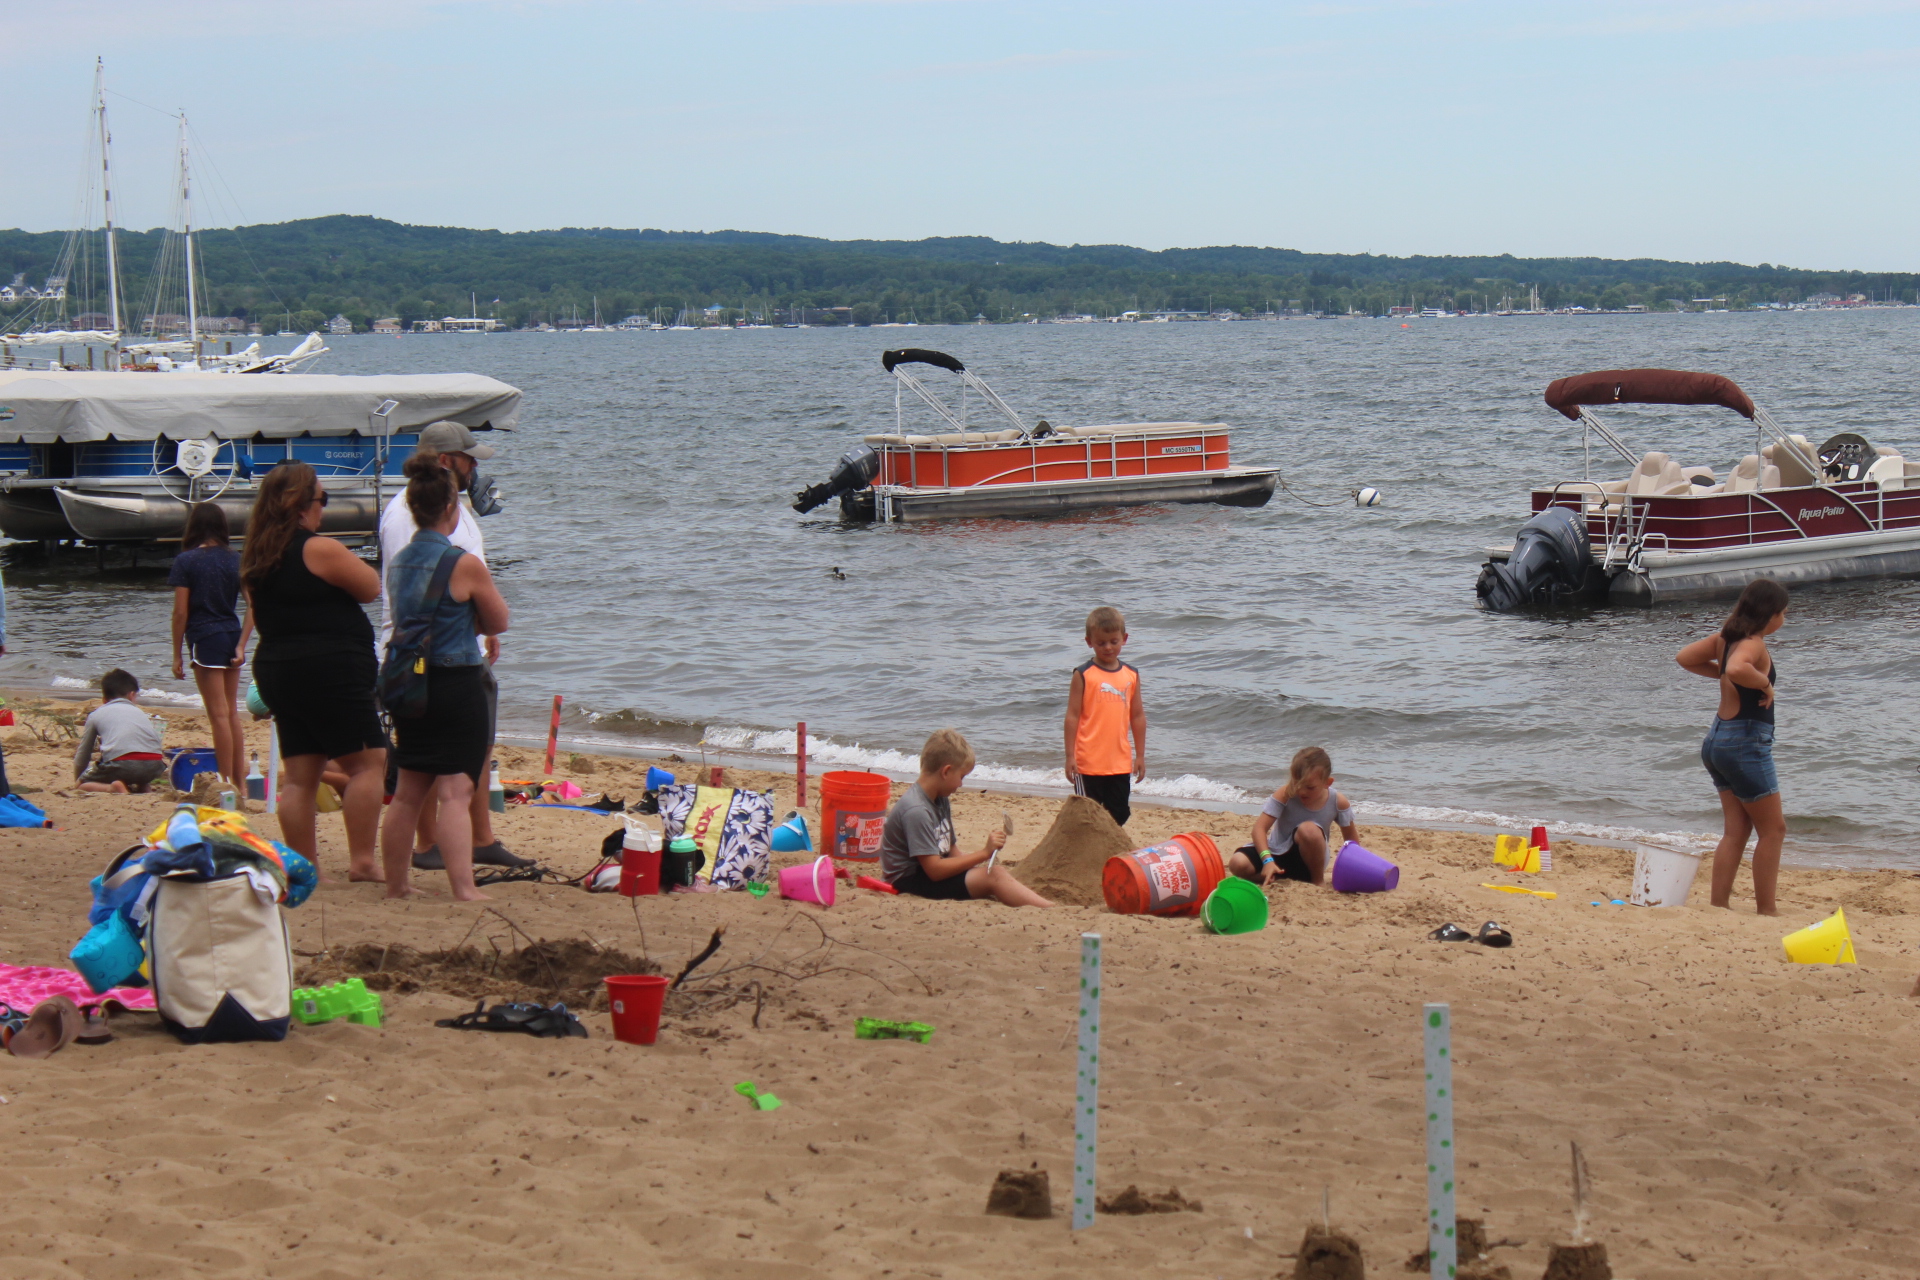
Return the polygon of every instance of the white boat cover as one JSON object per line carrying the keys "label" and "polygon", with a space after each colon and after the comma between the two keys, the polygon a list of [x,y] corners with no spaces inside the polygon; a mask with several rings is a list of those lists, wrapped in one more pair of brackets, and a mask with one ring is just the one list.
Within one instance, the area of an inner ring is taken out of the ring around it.
{"label": "white boat cover", "polygon": [[0,371],[0,442],[148,441],[163,436],[172,439],[333,436],[372,432],[378,424],[371,412],[387,399],[398,401],[387,430],[406,433],[445,418],[472,427],[512,428],[517,422],[522,392],[495,379],[475,374],[347,376],[315,374],[211,375],[116,372],[66,372]]}
{"label": "white boat cover", "polygon": [[0,334],[0,345],[39,346],[61,344],[87,344],[116,342],[120,336],[116,331],[85,330],[81,331],[58,331],[18,334]]}

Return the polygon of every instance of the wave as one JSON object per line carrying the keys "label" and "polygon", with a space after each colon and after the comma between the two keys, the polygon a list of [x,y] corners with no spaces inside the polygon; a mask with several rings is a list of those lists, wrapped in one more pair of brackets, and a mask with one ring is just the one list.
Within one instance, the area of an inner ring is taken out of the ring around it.
{"label": "wave", "polygon": [[[204,702],[198,695],[148,687],[140,689],[139,700],[145,703],[204,710]],[[64,676],[53,676],[49,682],[50,687],[57,689],[97,690],[97,682]]]}
{"label": "wave", "polygon": [[1403,822],[1424,825],[1498,829],[1511,832],[1529,832],[1534,825],[1544,825],[1550,835],[1580,837],[1613,844],[1652,843],[1693,852],[1709,852],[1716,846],[1718,835],[1696,831],[1656,832],[1631,827],[1569,821],[1538,821],[1533,818],[1479,810],[1355,801],[1355,816],[1378,821]]}

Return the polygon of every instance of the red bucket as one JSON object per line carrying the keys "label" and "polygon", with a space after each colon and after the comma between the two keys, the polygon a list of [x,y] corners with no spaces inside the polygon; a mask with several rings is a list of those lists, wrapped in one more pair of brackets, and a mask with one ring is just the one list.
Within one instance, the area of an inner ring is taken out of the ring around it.
{"label": "red bucket", "polygon": [[824,851],[835,858],[868,861],[878,861],[884,824],[890,804],[890,783],[886,776],[858,771],[833,771],[823,775],[820,781],[820,820]]}
{"label": "red bucket", "polygon": [[623,848],[619,892],[628,897],[658,895],[662,889],[660,876],[662,853],[657,849]]}
{"label": "red bucket", "polygon": [[620,1041],[642,1045],[655,1044],[664,998],[671,980],[661,975],[613,975],[605,978],[610,1003],[614,1036]]}

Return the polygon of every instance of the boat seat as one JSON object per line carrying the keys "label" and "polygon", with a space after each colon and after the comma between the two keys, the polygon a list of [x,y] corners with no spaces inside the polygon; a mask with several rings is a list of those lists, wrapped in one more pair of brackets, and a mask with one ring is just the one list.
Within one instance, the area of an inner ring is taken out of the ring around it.
{"label": "boat seat", "polygon": [[1768,463],[1763,468],[1759,455],[1746,455],[1735,467],[1723,487],[1723,492],[1730,493],[1756,492],[1764,488],[1780,488],[1780,473],[1778,468]]}
{"label": "boat seat", "polygon": [[[1762,450],[1762,455],[1780,471],[1781,483],[1787,487],[1802,487],[1817,484],[1821,478],[1793,453],[1774,444],[1768,444]],[[1794,434],[1788,438],[1809,457],[1816,456],[1813,447],[1804,435]]]}
{"label": "boat seat", "polygon": [[913,447],[991,443],[1004,443],[1019,439],[1021,434],[1017,429],[1008,428],[1003,430],[959,433],[948,433],[935,436],[887,434],[862,437],[865,443]]}
{"label": "boat seat", "polygon": [[1227,429],[1223,424],[1205,424],[1189,422],[1162,422],[1158,423],[1112,424],[1055,428],[1057,435],[1085,438],[1120,435],[1139,436],[1196,435],[1208,432],[1218,433]]}
{"label": "boat seat", "polygon": [[1877,482],[1883,491],[1920,487],[1920,463],[1908,462],[1898,452],[1882,447],[1880,457],[1864,476],[1865,480]]}
{"label": "boat seat", "polygon": [[1681,467],[1665,452],[1646,453],[1627,480],[1624,492],[1631,496],[1680,496],[1690,491],[1692,487]]}
{"label": "boat seat", "polygon": [[[1682,473],[1691,483],[1700,477],[1704,477],[1710,484],[1718,481],[1713,467],[1705,466],[1682,467]],[[1696,484],[1695,488],[1702,487]]]}

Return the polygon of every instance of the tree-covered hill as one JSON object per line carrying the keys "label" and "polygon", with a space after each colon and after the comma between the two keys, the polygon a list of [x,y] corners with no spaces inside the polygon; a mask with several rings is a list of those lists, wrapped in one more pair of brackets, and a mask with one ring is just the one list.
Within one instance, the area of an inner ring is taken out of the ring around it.
{"label": "tree-covered hill", "polygon": [[[428,318],[467,313],[471,294],[481,310],[515,326],[599,311],[606,318],[717,307],[779,318],[805,308],[811,319],[957,321],[1148,310],[1262,310],[1290,305],[1304,311],[1383,313],[1394,305],[1459,308],[1526,304],[1534,287],[1543,306],[1664,308],[1702,298],[1735,308],[1829,294],[1915,302],[1916,276],[1642,259],[1387,256],[1315,254],[1286,249],[1233,246],[1150,251],[1124,246],[1000,242],[980,236],[911,241],[841,241],[742,231],[690,232],[574,228],[522,233],[405,225],[375,218],[345,215],[202,232],[196,239],[206,288],[201,311],[305,328],[340,312],[364,326],[376,317]],[[166,260],[166,232],[122,232],[118,245],[129,312],[179,310],[177,285],[154,292],[155,260]],[[19,275],[31,286],[53,272],[66,235],[0,230],[0,283]],[[68,310],[75,314],[101,303],[99,232],[95,232],[73,272]],[[21,312],[0,302],[0,325]],[[176,257],[157,278],[180,276]]]}

